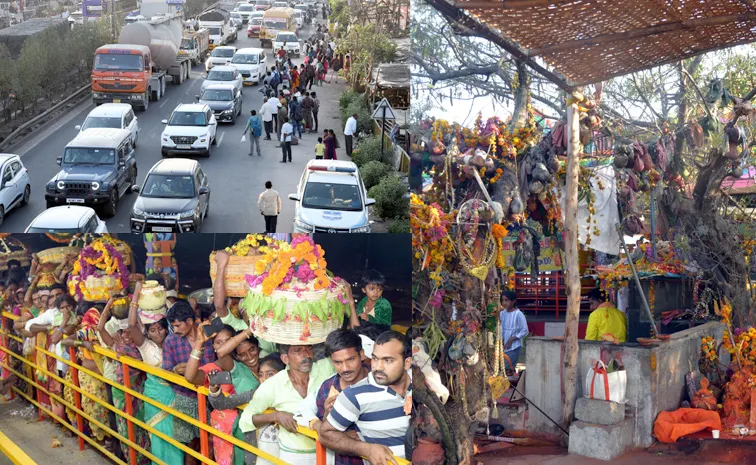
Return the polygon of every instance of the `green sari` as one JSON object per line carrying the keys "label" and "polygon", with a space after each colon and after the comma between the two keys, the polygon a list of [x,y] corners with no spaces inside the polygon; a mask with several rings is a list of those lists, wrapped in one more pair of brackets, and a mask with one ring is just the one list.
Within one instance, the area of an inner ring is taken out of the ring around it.
{"label": "green sari", "polygon": [[[145,396],[167,406],[171,406],[175,395],[174,391],[169,383],[153,375],[148,373],[144,388],[144,392]],[[184,461],[184,454],[181,450],[154,434],[150,434],[151,446],[151,453],[163,461],[168,465],[183,465]],[[145,422],[151,427],[170,437],[173,437],[174,427],[173,417],[157,407],[149,403],[144,403],[144,414]],[[152,465],[156,465],[154,461]]]}

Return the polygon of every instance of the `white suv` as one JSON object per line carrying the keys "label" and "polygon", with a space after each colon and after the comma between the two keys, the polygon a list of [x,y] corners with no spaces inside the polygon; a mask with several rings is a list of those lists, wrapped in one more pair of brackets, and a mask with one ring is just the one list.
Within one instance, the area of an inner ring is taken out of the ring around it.
{"label": "white suv", "polygon": [[28,171],[24,166],[19,156],[12,154],[0,154],[0,226],[6,214],[12,209],[17,206],[23,206],[27,204],[29,200],[31,191]]}
{"label": "white suv", "polygon": [[236,52],[236,47],[232,46],[219,46],[214,48],[210,55],[205,62],[205,66],[206,72],[209,72],[213,67],[218,66],[226,65],[230,63],[233,57]]}
{"label": "white suv", "polygon": [[95,210],[90,207],[71,205],[63,205],[50,208],[45,210],[36,217],[26,229],[24,233],[93,233],[104,234],[108,233],[106,224],[96,214]]}
{"label": "white suv", "polygon": [[210,156],[211,148],[216,142],[217,122],[212,109],[208,105],[202,104],[181,104],[175,108],[169,119],[161,121],[167,125],[161,136],[161,148],[163,157],[177,154],[182,156],[192,154]]}
{"label": "white suv", "polygon": [[298,38],[296,34],[292,32],[283,31],[277,33],[276,37],[273,44],[273,49],[275,53],[283,46],[286,51],[290,54],[292,54],[297,57],[299,57],[301,53],[301,46]]}
{"label": "white suv", "polygon": [[135,149],[137,142],[139,129],[138,122],[131,105],[122,103],[105,103],[93,109],[82,124],[74,126],[80,133],[90,128],[109,128],[126,129],[130,131],[132,135],[132,145]]}
{"label": "white suv", "polygon": [[375,200],[368,197],[357,167],[353,162],[337,160],[310,160],[307,165],[298,185],[298,192],[287,197],[296,202],[294,227],[292,232],[309,233],[321,232],[336,233],[370,233],[370,224],[368,207],[375,204]]}

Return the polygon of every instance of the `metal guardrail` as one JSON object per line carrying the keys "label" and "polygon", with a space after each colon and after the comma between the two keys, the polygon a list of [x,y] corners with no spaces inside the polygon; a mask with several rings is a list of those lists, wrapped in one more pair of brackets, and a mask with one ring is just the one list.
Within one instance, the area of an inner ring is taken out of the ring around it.
{"label": "metal guardrail", "polygon": [[69,96],[49,109],[25,123],[10,134],[0,143],[0,152],[7,146],[20,134],[26,129],[45,117],[56,111],[61,107],[77,97],[86,91],[91,89],[91,84],[87,84],[87,85],[79,89]]}
{"label": "metal guardrail", "polygon": [[25,452],[0,431],[0,453],[4,454],[14,465],[37,465],[35,461],[30,458]]}
{"label": "metal guardrail", "polygon": [[[20,318],[8,312],[2,312],[2,325],[0,329],[0,351],[57,381],[74,392],[75,406],[68,403],[63,396],[54,393],[37,383],[35,374],[30,378],[11,367],[9,363],[0,360],[0,366],[6,369],[55,401],[76,413],[77,425],[72,425],[65,419],[59,417],[35,399],[14,386],[13,391],[34,405],[43,412],[79,436],[79,446],[82,451],[86,442],[120,465],[136,465],[136,451],[159,465],[167,465],[135,442],[134,425],[162,439],[205,464],[219,465],[209,458],[209,439],[211,435],[227,441],[240,448],[263,458],[276,465],[290,465],[285,462],[247,443],[208,425],[207,400],[208,388],[193,385],[180,376],[168,371],[148,365],[141,361],[125,356],[120,356],[111,350],[95,345],[95,352],[123,365],[124,385],[119,384],[45,349],[35,348],[43,354],[67,365],[72,371],[73,385],[55,373],[49,372],[45,366],[40,366],[7,348],[10,338],[22,344],[23,339],[9,333],[7,322]],[[153,375],[161,379],[196,392],[198,396],[198,419],[191,418],[132,389],[130,385],[129,369],[136,369]],[[200,429],[200,452],[195,451],[152,427],[132,415],[131,406],[134,398],[150,404]],[[78,372],[84,373],[125,393],[126,401],[125,412],[85,391],[78,384]],[[81,407],[82,396],[102,406],[125,419],[128,424],[128,437],[123,436],[84,412]],[[130,463],[123,461],[85,434],[83,423],[85,419],[130,447]],[[316,441],[317,465],[326,465],[326,448],[319,442],[317,432],[299,425],[298,432]],[[398,465],[410,465],[409,461],[394,456]],[[75,348],[71,348],[70,360],[76,360]],[[247,404],[238,407],[241,411]]]}

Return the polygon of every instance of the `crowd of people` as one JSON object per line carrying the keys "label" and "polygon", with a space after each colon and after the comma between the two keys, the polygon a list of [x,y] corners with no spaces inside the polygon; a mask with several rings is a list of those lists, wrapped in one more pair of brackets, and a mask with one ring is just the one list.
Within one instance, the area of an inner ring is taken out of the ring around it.
{"label": "crowd of people", "polygon": [[[25,340],[23,344],[10,343],[10,348],[42,367],[32,374],[40,389],[24,382],[9,370],[3,368],[0,391],[4,396],[12,386],[32,396],[58,417],[76,424],[76,413],[46,393],[50,392],[74,406],[74,391],[57,378],[73,383],[74,370],[38,349],[46,349],[69,361],[70,347],[75,349],[75,362],[86,370],[78,370],[78,383],[82,389],[192,449],[200,451],[200,429],[160,407],[166,405],[190,418],[199,419],[198,392],[134,368],[125,369],[122,362],[99,354],[95,346],[107,348],[153,367],[177,374],[195,386],[205,386],[209,389],[207,418],[209,425],[288,463],[298,465],[315,464],[315,441],[297,432],[298,425],[314,429],[327,449],[329,464],[371,463],[375,465],[396,464],[392,456],[405,457],[405,441],[411,413],[411,352],[408,337],[392,329],[392,305],[382,296],[385,279],[379,271],[367,271],[362,279],[362,298],[356,303],[350,283],[340,280],[350,303],[350,315],[342,327],[330,333],[323,345],[278,345],[255,337],[239,298],[227,297],[224,277],[230,256],[222,250],[215,254],[217,273],[210,304],[180,298],[175,279],[167,274],[147,274],[145,282],[156,281],[166,289],[165,307],[157,312],[141,310],[138,303],[144,286],[139,280],[130,295],[118,295],[103,303],[73,299],[65,284],[76,258],[67,259],[53,272],[40,272],[36,254],[27,272],[17,260],[10,261],[0,291],[3,309],[18,316],[9,329]],[[134,442],[168,465],[200,463],[196,458],[135,424],[133,428]],[[209,457],[222,465],[267,464],[266,460],[212,435]],[[91,418],[128,438],[128,421],[86,396],[81,397],[81,409]],[[84,420],[85,433],[123,459],[129,457],[129,446],[95,423]],[[153,406],[89,374],[94,373],[121,386],[128,375],[130,388],[159,403]],[[31,378],[32,368],[7,355],[1,361]],[[146,465],[152,461],[139,452],[136,462]]]}

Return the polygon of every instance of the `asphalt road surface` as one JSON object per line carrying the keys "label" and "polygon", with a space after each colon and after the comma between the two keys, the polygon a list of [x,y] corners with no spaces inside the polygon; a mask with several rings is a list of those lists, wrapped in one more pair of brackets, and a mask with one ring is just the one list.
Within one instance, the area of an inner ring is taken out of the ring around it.
{"label": "asphalt road surface", "polygon": [[[279,163],[282,157],[276,141],[261,141],[263,157],[248,156],[249,142],[241,143],[241,137],[250,109],[259,110],[263,100],[259,85],[244,87],[242,115],[234,126],[228,123],[218,124],[217,141],[210,158],[198,158],[209,180],[211,192],[211,209],[202,227],[202,232],[222,232],[245,233],[265,231],[264,220],[257,207],[257,199],[268,179],[282,196],[283,208],[278,220],[278,232],[292,232],[295,202],[288,199],[288,194],[294,193],[307,161],[313,158],[318,135],[305,133],[298,146],[293,146],[293,163]],[[8,213],[0,230],[7,232],[23,232],[35,217],[46,208],[44,194],[46,183],[60,170],[55,160],[77,133],[74,126],[82,123],[94,106],[90,99],[44,130],[17,150],[30,174],[32,192],[29,204],[15,209]],[[194,68],[191,79],[180,85],[168,84],[166,95],[159,101],[152,103],[146,112],[136,111],[140,132],[136,153],[138,169],[138,184],[142,184],[150,168],[161,159],[160,137],[164,127],[160,120],[168,118],[175,107],[182,103],[194,103],[205,75],[203,64]],[[334,129],[343,142],[343,125],[339,116],[338,97],[346,88],[343,79],[338,83],[325,83],[320,87],[312,86],[320,101],[319,130]],[[130,213],[137,194],[131,193],[122,197],[116,216],[104,219],[110,232],[130,232]],[[239,31],[239,38],[233,45],[239,48],[260,46],[259,40],[247,38],[245,24]],[[303,40],[313,36],[316,23],[304,27],[298,35]],[[347,159],[343,147],[338,150],[339,159]],[[270,63],[275,63],[272,51],[267,48]],[[296,65],[302,63],[302,58],[293,59]]]}

